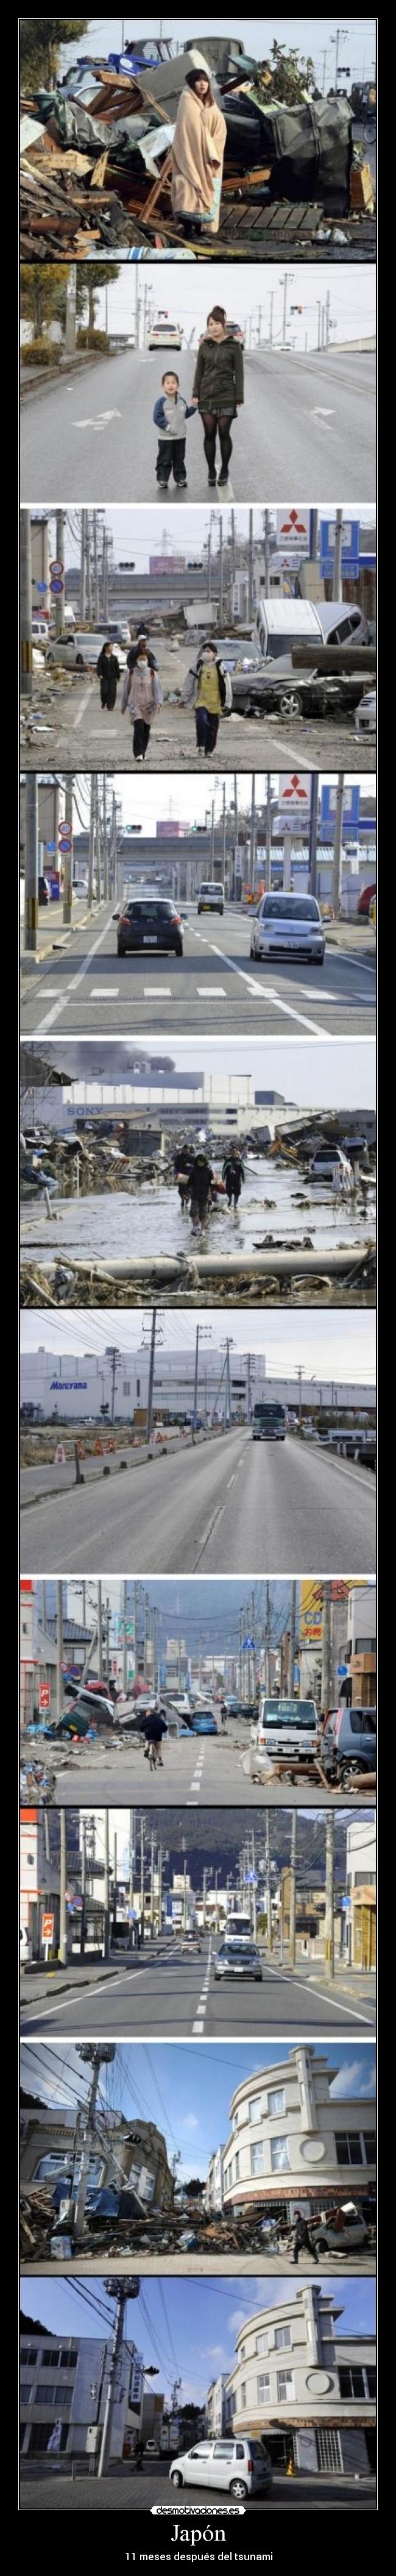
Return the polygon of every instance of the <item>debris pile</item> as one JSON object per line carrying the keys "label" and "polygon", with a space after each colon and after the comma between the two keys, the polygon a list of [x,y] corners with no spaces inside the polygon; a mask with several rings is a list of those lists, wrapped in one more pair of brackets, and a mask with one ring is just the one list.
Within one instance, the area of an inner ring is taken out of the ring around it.
{"label": "debris pile", "polygon": [[[81,57],[52,90],[41,90],[21,103],[21,259],[78,259],[131,246],[167,251],[176,235],[170,197],[170,153],[180,97],[192,67],[207,71],[227,126],[219,234],[196,239],[189,256],[256,252],[276,256],[284,236],[303,252],[310,240],[357,244],[362,253],[373,247],[374,205],[370,167],[354,155],[351,105],[344,98],[314,96],[309,84],[290,104],[280,63],[276,81],[268,65],[245,55],[242,44],[209,37],[202,52],[194,39],[177,55],[167,39],[147,47],[136,45],[106,60]],[[180,257],[182,218],[176,234]]]}

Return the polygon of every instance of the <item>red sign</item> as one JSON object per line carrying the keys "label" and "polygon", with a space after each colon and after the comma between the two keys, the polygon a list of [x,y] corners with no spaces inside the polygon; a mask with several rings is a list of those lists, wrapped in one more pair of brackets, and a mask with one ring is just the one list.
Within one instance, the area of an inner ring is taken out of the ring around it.
{"label": "red sign", "polygon": [[46,1683],[39,1686],[39,1710],[44,1711],[49,1710],[50,1704],[50,1686]]}
{"label": "red sign", "polygon": [[51,1944],[53,1940],[54,1928],[54,1915],[49,1913],[43,1915],[41,1936],[43,1941]]}

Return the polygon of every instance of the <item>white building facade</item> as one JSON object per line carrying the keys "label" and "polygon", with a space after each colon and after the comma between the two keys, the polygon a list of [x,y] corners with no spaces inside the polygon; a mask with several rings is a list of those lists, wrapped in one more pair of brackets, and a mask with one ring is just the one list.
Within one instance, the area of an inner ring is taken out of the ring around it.
{"label": "white building facade", "polygon": [[265,2436],[271,2431],[278,2441],[283,2429],[291,2433],[296,2466],[327,2467],[365,2471],[370,2465],[372,2439],[375,2427],[376,2378],[374,2337],[337,2336],[336,2327],[343,2310],[336,2307],[332,2295],[319,2284],[306,2282],[275,2306],[263,2306],[236,2335],[236,2362],[226,2385],[226,2420],[235,2432]]}
{"label": "white building facade", "polygon": [[[98,2456],[108,2388],[111,2341],[87,2338],[80,2339],[39,2334],[21,2335],[21,2450],[24,2458],[46,2453],[54,2464],[60,2453],[95,2460]],[[124,2345],[119,2362],[113,2408],[111,2459],[126,2457],[134,2432],[139,2431],[142,2417],[144,2376],[142,2356]]]}
{"label": "white building facade", "polygon": [[223,2205],[225,2210],[260,2202],[268,2216],[282,2214],[291,2221],[300,2208],[307,2217],[345,2198],[351,2190],[351,2167],[354,2193],[358,2184],[366,2192],[374,2187],[376,2166],[375,2105],[371,2097],[332,2098],[331,2087],[339,2070],[329,2068],[326,2057],[302,2044],[268,2070],[253,2072],[237,2089],[231,2100],[232,2135],[223,2153]]}
{"label": "white building facade", "polygon": [[[36,1407],[45,1420],[99,1421],[103,1404],[112,1409],[112,1366],[108,1352],[76,1354],[61,1347],[54,1353],[42,1346],[21,1356],[21,1404]],[[230,1386],[232,1419],[248,1420],[254,1403],[272,1397],[298,1413],[300,1397],[297,1378],[268,1378],[264,1352],[251,1357],[235,1351],[230,1353]],[[194,1405],[195,1348],[157,1352],[154,1387],[154,1412],[161,1416],[190,1415]],[[135,1413],[147,1408],[149,1373],[149,1347],[122,1352],[116,1367],[114,1394],[114,1419],[132,1424]],[[224,1350],[206,1344],[198,1376],[198,1411],[204,1389],[206,1410],[215,1408],[224,1362]],[[337,1384],[337,1410],[374,1407],[374,1388],[354,1383]],[[331,1407],[334,1392],[331,1381],[317,1380],[309,1401]],[[219,1400],[219,1419],[224,1415],[224,1375]]]}

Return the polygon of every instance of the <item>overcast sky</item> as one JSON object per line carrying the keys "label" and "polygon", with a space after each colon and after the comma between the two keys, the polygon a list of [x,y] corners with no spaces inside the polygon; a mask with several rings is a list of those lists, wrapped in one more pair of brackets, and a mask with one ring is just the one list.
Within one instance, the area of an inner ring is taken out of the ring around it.
{"label": "overcast sky", "polygon": [[[221,1349],[227,1328],[233,1349],[266,1354],[268,1374],[289,1375],[301,1364],[308,1382],[316,1374],[335,1381],[375,1382],[375,1313],[355,1310],[320,1313],[312,1309],[265,1316],[258,1309],[239,1310],[231,1305],[223,1319],[215,1308],[201,1311],[201,1326],[209,1327],[213,1350]],[[72,1315],[60,1313],[57,1321],[47,1314],[30,1310],[21,1313],[21,1350],[38,1350],[102,1354],[109,1344],[133,1352],[142,1349],[142,1315],[109,1308],[94,1316],[76,1308]],[[195,1348],[196,1318],[190,1310],[179,1308],[177,1313],[163,1308],[158,1321],[158,1357],[166,1350],[178,1351]]]}
{"label": "overcast sky", "polygon": [[[284,267],[271,266],[269,273],[260,262],[216,264],[215,272],[200,263],[168,266],[165,277],[157,264],[145,263],[143,272],[125,265],[118,280],[108,286],[108,329],[129,332],[135,322],[135,297],[138,292],[142,317],[144,289],[151,289],[150,320],[162,311],[182,328],[186,350],[174,359],[183,390],[191,391],[193,362],[188,347],[194,339],[195,351],[212,302],[223,305],[229,318],[245,323],[248,342],[249,320],[253,318],[253,343],[257,342],[259,319],[262,340],[269,336],[272,309],[272,335],[275,347],[283,337]],[[375,332],[376,297],[374,264],[365,263],[336,268],[322,262],[314,267],[304,263],[288,270],[287,314],[287,341],[304,352],[306,335],[309,349],[317,348],[318,302],[324,305],[329,291],[330,343]],[[157,364],[159,382],[164,367],[172,362],[165,349],[140,360],[149,366],[153,383]],[[97,325],[103,327],[105,318],[104,292],[97,307]],[[301,315],[291,307],[303,306]]]}
{"label": "overcast sky", "polygon": [[[180,774],[150,775],[138,780],[133,775],[118,773],[114,781],[110,773],[108,785],[109,797],[114,783],[118,800],[121,804],[123,823],[140,825],[143,830],[149,833],[156,829],[157,820],[173,819],[182,821],[189,832],[191,825],[190,780]],[[214,771],[210,781],[210,791],[204,778],[194,776],[194,820],[201,823],[211,819],[211,803],[214,799],[216,821],[221,818],[223,801],[223,778],[226,786],[226,807],[229,812],[234,795],[234,780],[231,774]],[[90,796],[90,780],[80,772],[75,774],[74,831],[89,822]],[[237,773],[238,812],[242,815],[251,809],[251,773]],[[360,784],[364,795],[376,797],[375,773],[360,773],[355,769],[353,773],[345,772],[345,786]],[[266,774],[255,771],[256,803],[258,807],[266,802],[267,784]],[[279,790],[279,774],[273,771],[271,775],[271,802],[275,803]],[[320,772],[319,787],[333,779],[333,773]]]}
{"label": "overcast sky", "polygon": [[[198,2087],[195,2079],[196,2061],[194,2050],[181,2044],[125,2044],[117,2049],[117,2063],[101,2070],[101,2093],[110,2109],[116,2097],[118,2109],[130,2119],[132,2109],[161,2127],[165,2135],[169,2162],[176,2146],[181,2152],[180,2178],[198,2174],[204,2179],[214,2143],[225,2141],[230,2131],[230,2100],[235,2089],[248,2076],[289,2060],[293,2053],[291,2046],[277,2041],[265,2046],[227,2042],[200,2046]],[[74,2109],[87,2098],[91,2071],[82,2064],[75,2046],[65,2048],[60,2041],[53,2046],[21,2047],[21,2081],[23,2089],[39,2094],[46,2104]],[[325,2056],[330,2075],[333,2099],[375,2097],[375,2047],[371,2042],[355,2045],[345,2041],[326,2047]],[[313,2048],[313,2058],[323,2059],[323,2050]]]}
{"label": "overcast sky", "polygon": [[[139,17],[138,28],[139,39],[161,34],[176,39],[179,48],[188,40],[208,34],[240,39],[255,61],[269,57],[274,40],[290,48],[296,48],[304,59],[309,53],[314,61],[316,85],[324,84],[326,92],[334,80],[336,22],[331,19],[311,18],[269,20],[252,17],[241,23],[230,17],[202,16],[200,10],[185,18],[167,16],[163,19],[152,14],[147,21]],[[82,39],[62,48],[62,64],[74,63],[78,55],[87,54],[102,57],[120,48],[123,24],[125,43],[136,39],[136,21],[127,19],[95,17],[89,24],[89,31]],[[362,19],[350,18],[339,50],[339,63],[349,61],[351,79],[371,75],[375,60],[375,20],[367,17]]]}
{"label": "overcast sky", "polygon": [[[375,1039],[320,1036],[316,1039],[228,1040],[223,1036],[214,1042],[173,1038],[169,1046],[181,1083],[186,1070],[198,1070],[224,1078],[239,1073],[244,1076],[250,1074],[255,1088],[274,1089],[298,1107],[357,1109],[375,1108],[376,1089]],[[67,1070],[73,1079],[86,1082],[108,1081],[117,1086],[132,1080],[136,1047],[134,1039],[119,1042],[87,1039],[59,1041],[46,1046],[46,1055],[55,1068]],[[151,1058],[164,1055],[164,1040],[150,1038],[148,1050]]]}
{"label": "overcast sky", "polygon": [[[202,2403],[212,2378],[231,2368],[235,2360],[235,2333],[259,2311],[283,2307],[302,2285],[302,2276],[293,2288],[290,2281],[254,2277],[247,2281],[237,2275],[227,2278],[210,2277],[168,2278],[163,2282],[150,2276],[142,2281],[139,2297],[126,2304],[124,2337],[142,2352],[145,2364],[158,2364],[157,2388],[169,2398],[176,2372],[182,2381],[178,2401]],[[114,2303],[101,2279],[90,2278],[88,2309],[85,2280],[63,2280],[56,2265],[54,2281],[37,2274],[23,2282],[21,2305],[24,2312],[35,2317],[54,2334],[104,2339],[114,2325]],[[339,2275],[317,2274],[318,2283],[334,2300],[338,2312],[337,2335],[375,2333],[375,2284],[373,2279],[353,2280]]]}
{"label": "overcast sky", "polygon": [[[183,557],[201,560],[203,540],[207,537],[212,514],[212,548],[216,551],[216,522],[220,517],[219,507],[211,514],[201,505],[183,505],[182,531],[174,506],[165,504],[160,524],[159,519],[147,505],[108,508],[101,514],[113,536],[114,562],[132,561],[138,574],[147,571],[150,557],[180,551]],[[73,508],[66,513],[65,560],[68,565],[79,561],[81,540],[80,512]],[[344,517],[358,516],[362,527],[373,526],[375,518],[374,507],[360,507],[346,496],[344,504]],[[249,534],[249,508],[235,507],[235,536],[247,542]],[[253,528],[255,539],[263,536],[263,506],[253,508]],[[221,513],[223,528],[223,543],[227,542],[231,527],[231,512],[223,507]],[[321,506],[320,517],[325,520],[334,514],[335,501],[333,496]],[[51,513],[50,518],[55,530],[55,514]],[[275,512],[270,513],[275,528]]]}

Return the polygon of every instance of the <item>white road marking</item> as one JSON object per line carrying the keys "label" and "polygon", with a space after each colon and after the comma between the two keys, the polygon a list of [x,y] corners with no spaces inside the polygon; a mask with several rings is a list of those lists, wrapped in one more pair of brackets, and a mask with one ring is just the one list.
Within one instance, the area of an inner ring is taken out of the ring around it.
{"label": "white road marking", "polygon": [[[90,1000],[102,999],[107,1000],[109,992],[108,984],[104,987],[97,987],[93,986],[91,989]],[[117,999],[119,988],[111,986],[111,994],[112,1000]]]}
{"label": "white road marking", "polygon": [[334,407],[314,407],[314,409],[309,412],[307,416],[322,418],[334,417]]}
{"label": "white road marking", "polygon": [[[99,949],[108,932],[108,923],[106,922],[78,970],[72,982],[67,990],[72,994],[77,991],[79,985],[85,977],[90,967],[90,962]],[[65,1006],[65,995],[64,990],[50,1013],[44,1016],[44,1020],[40,1021],[38,1034],[42,1035],[47,1032],[61,1014]]]}
{"label": "white road marking", "polygon": [[248,989],[256,995],[265,1003],[267,999],[272,1001],[278,1010],[317,1037],[319,1033],[316,1024],[311,1022],[308,1018],[282,999],[278,993],[273,989],[269,991],[259,983],[258,979],[246,969],[242,968],[233,958],[226,954],[214,943],[208,942],[212,952],[218,956],[231,972],[235,973]]}
{"label": "white road marking", "polygon": [[[349,2002],[345,2005],[341,2004],[338,1999],[326,1991],[326,1995],[319,1995],[325,2006],[329,2003],[336,2009],[348,2017],[348,2013],[355,2020],[367,2023],[367,2014],[357,2011]],[[305,1992],[307,1991],[306,1983],[298,1978],[294,1974],[281,1971],[282,1983],[291,1983]],[[271,1969],[265,1959],[264,1963],[265,1975],[279,1978],[279,1969]]]}
{"label": "white road marking", "polygon": [[76,715],[73,729],[77,729],[81,723],[82,719],[91,697],[91,687],[87,687],[82,699],[81,704]]}
{"label": "white road marking", "polygon": [[207,984],[203,987],[197,986],[197,998],[209,999],[213,998],[227,1000],[225,989],[220,985]]}
{"label": "white road marking", "polygon": [[144,999],[150,998],[171,999],[171,988],[159,985],[144,986]]}

